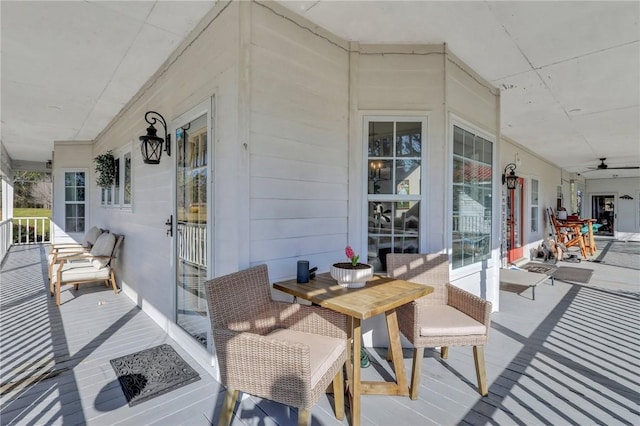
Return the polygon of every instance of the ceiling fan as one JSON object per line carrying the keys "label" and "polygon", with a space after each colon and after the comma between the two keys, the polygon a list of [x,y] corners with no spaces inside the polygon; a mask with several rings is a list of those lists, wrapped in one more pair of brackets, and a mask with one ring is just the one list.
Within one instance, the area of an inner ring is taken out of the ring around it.
{"label": "ceiling fan", "polygon": [[589,167],[587,171],[598,170],[607,170],[626,169],[640,169],[640,166],[628,166],[612,167],[608,166],[605,162],[606,158],[600,158],[601,163],[595,167]]}

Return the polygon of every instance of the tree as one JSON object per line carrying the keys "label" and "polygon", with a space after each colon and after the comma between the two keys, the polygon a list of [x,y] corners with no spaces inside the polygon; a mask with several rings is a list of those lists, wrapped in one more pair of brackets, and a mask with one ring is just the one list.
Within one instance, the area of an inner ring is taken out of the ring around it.
{"label": "tree", "polygon": [[32,202],[38,207],[42,207],[46,209],[51,209],[52,201],[52,182],[41,181],[33,184],[30,193]]}
{"label": "tree", "polygon": [[42,172],[18,170],[14,172],[14,207],[37,207],[36,204],[43,205],[45,203],[34,198],[32,194],[32,190],[37,183],[47,183],[49,186],[49,193],[48,198],[46,198],[49,208],[51,205],[51,183],[52,181],[51,174]]}

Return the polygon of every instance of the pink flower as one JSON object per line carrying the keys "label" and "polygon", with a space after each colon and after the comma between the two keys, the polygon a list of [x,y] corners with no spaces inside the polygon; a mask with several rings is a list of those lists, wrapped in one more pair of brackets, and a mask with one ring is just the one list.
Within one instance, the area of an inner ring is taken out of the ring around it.
{"label": "pink flower", "polygon": [[347,258],[350,259],[350,260],[354,266],[357,265],[359,257],[360,256],[356,255],[351,246],[348,245],[345,249],[345,253]]}

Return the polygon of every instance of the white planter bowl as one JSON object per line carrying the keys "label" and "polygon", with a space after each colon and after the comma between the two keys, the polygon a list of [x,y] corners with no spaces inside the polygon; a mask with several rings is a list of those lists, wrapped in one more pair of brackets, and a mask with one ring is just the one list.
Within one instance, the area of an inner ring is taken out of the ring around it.
{"label": "white planter bowl", "polygon": [[330,271],[331,277],[335,279],[340,286],[348,288],[361,288],[365,286],[367,281],[373,277],[373,267],[368,264],[369,268],[357,269],[346,269],[332,265]]}

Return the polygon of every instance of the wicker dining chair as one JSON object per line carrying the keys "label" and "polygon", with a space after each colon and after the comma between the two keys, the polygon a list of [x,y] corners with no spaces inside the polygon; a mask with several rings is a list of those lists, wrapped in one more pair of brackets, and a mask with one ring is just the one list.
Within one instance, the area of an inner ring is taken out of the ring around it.
{"label": "wicker dining chair", "polygon": [[483,346],[487,343],[491,314],[491,303],[449,283],[449,271],[448,254],[406,254],[394,253],[387,255],[387,272],[388,276],[434,287],[434,292],[397,309],[399,327],[401,332],[414,345],[410,395],[411,399],[417,399],[419,391],[421,370],[425,347],[441,347],[441,359],[447,359],[449,346],[473,346],[474,359],[479,393],[485,397],[488,393]]}
{"label": "wicker dining chair", "polygon": [[206,294],[213,336],[222,382],[227,388],[226,394],[218,425],[230,425],[239,391],[298,408],[298,425],[309,425],[311,410],[333,380],[336,418],[344,419],[344,388],[343,369],[346,359],[346,319],[344,315],[319,307],[272,301],[271,296],[271,286],[266,265],[260,265],[245,270],[216,278],[205,283]]}

